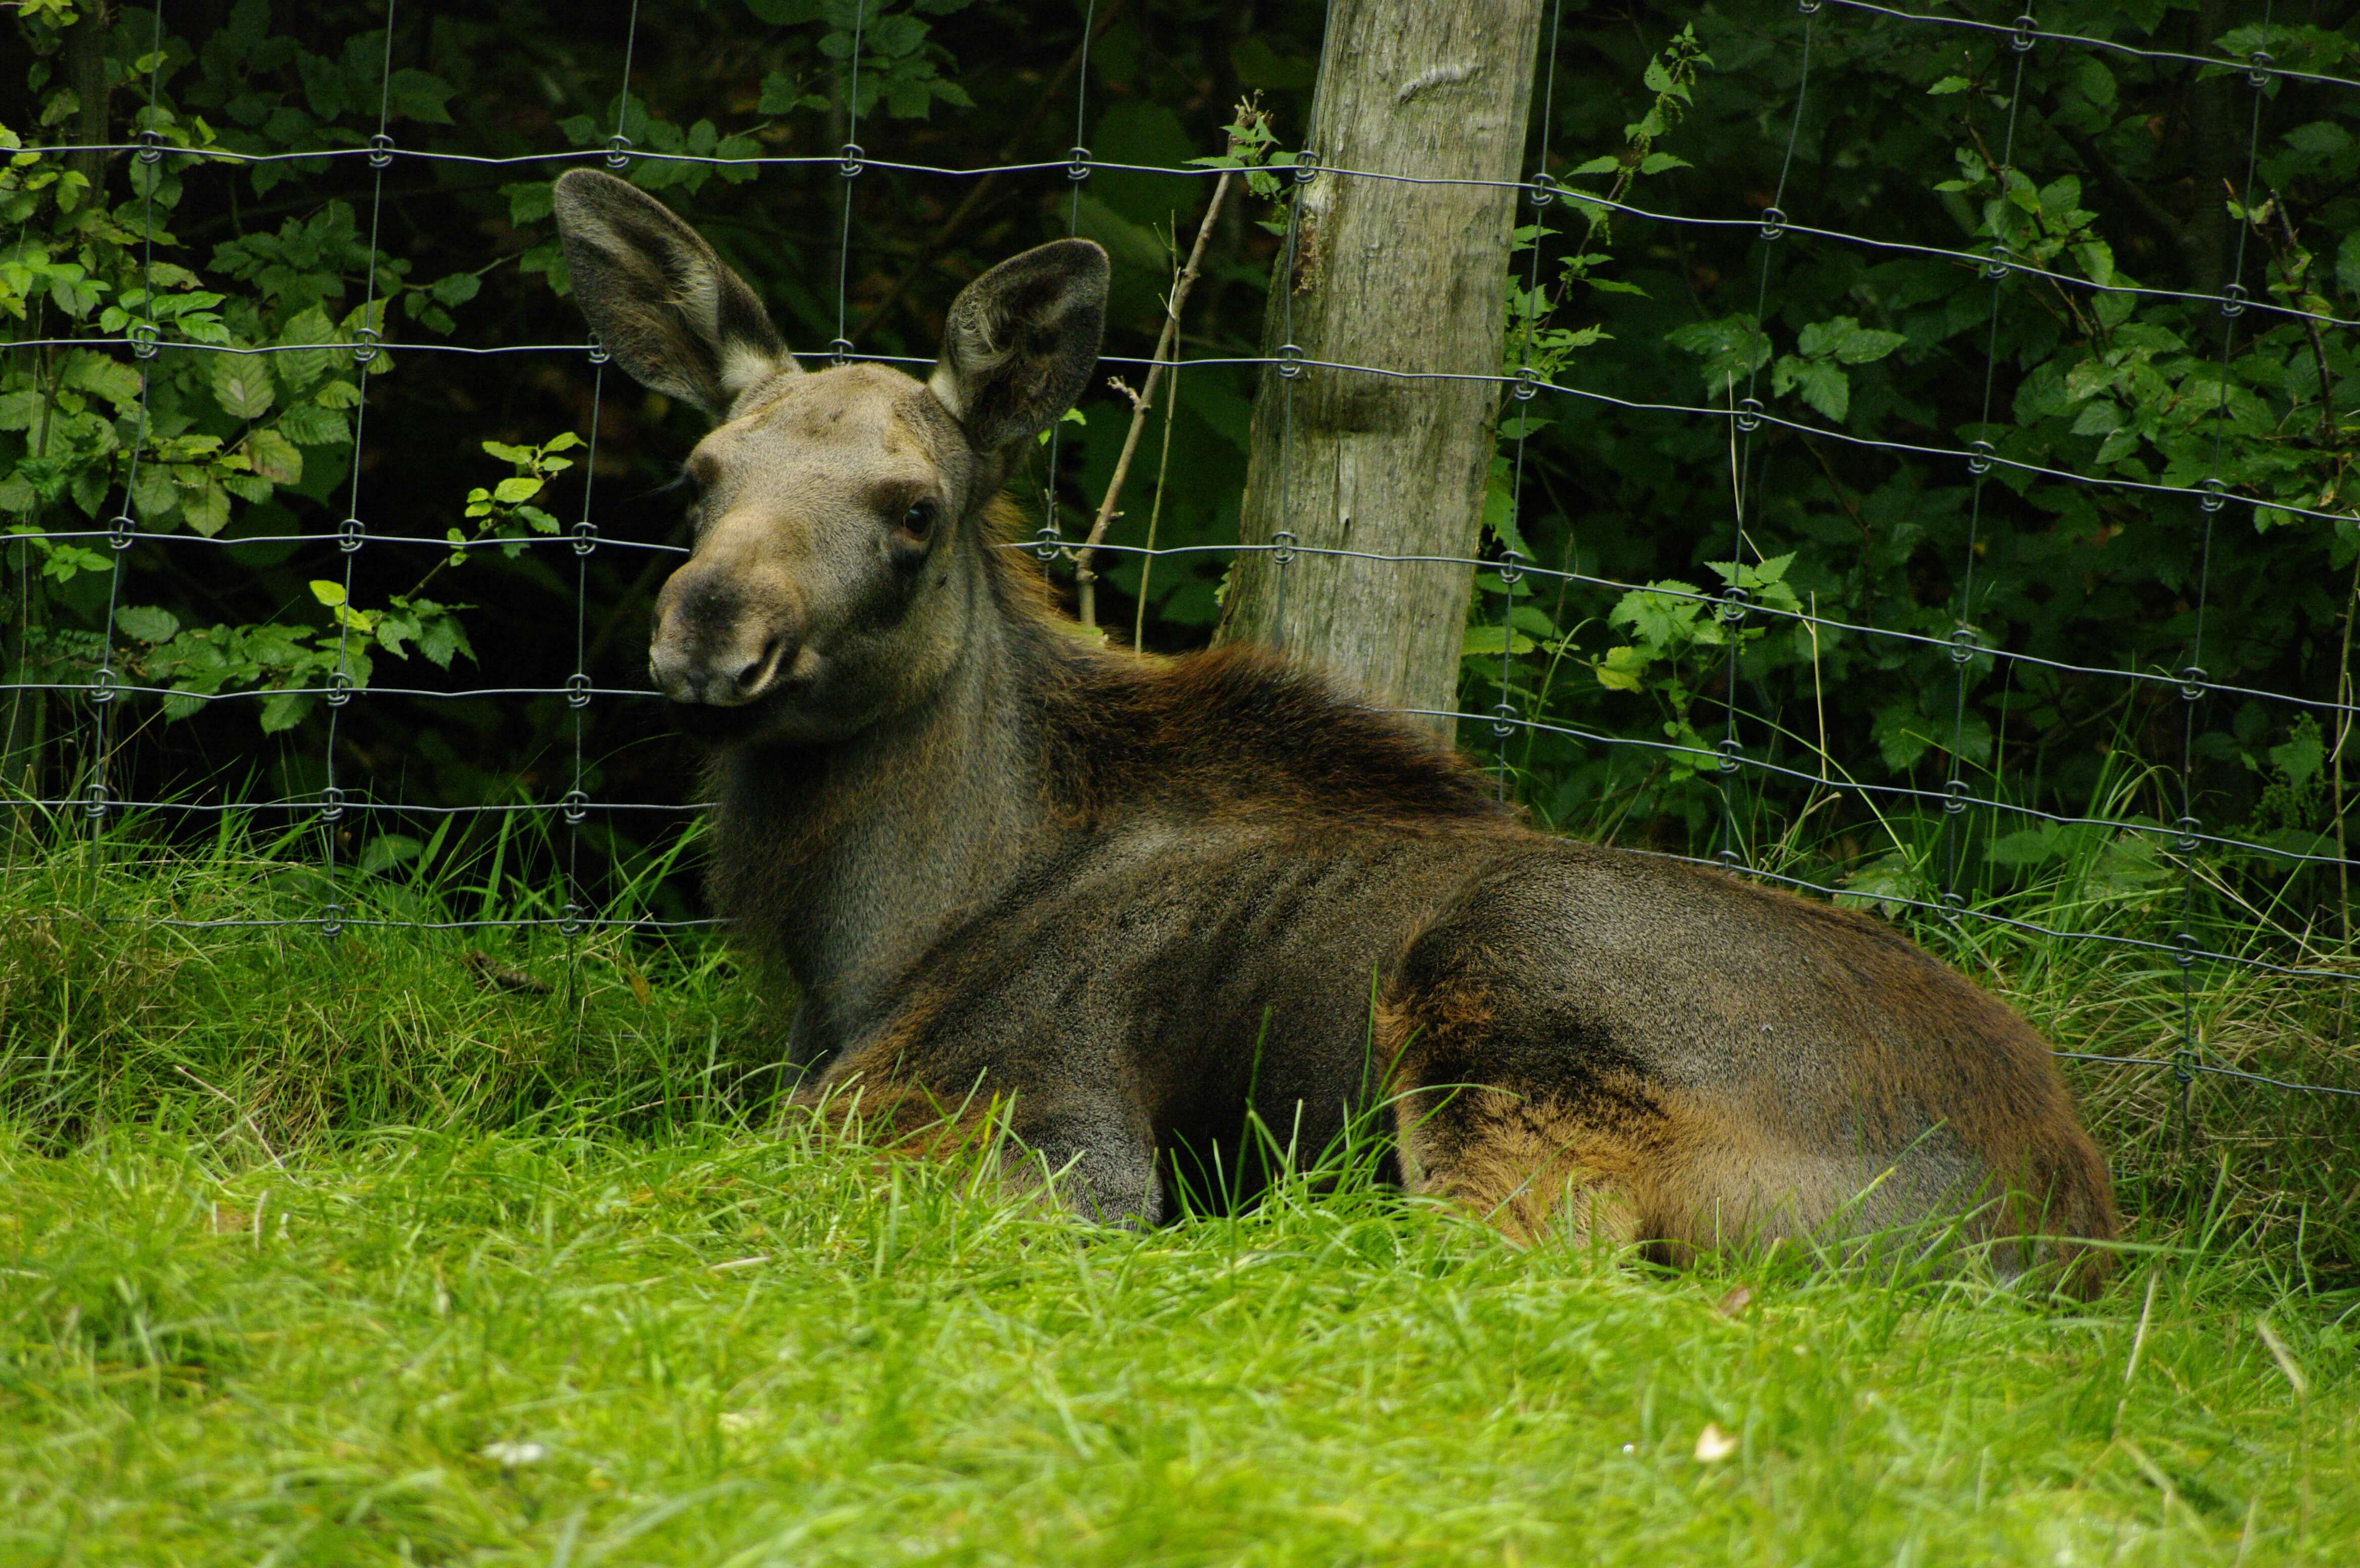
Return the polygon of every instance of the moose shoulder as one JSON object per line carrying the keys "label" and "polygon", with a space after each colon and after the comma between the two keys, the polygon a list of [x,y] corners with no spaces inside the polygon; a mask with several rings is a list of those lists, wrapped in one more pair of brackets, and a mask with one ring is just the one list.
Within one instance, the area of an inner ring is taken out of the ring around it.
{"label": "moose shoulder", "polygon": [[1556,1223],[1688,1252],[1787,1234],[1837,1239],[1955,1216],[2011,1270],[2043,1252],[2074,1288],[2095,1289],[2117,1224],[2106,1174],[2040,1037],[2008,1009],[1877,922],[1705,870],[1535,833],[1491,800],[1472,771],[1422,734],[1341,698],[1315,675],[1240,650],[1169,660],[1101,649],[1068,635],[997,493],[1012,458],[1081,392],[1098,355],[1108,264],[1096,246],[1070,239],[1023,253],[975,280],[952,305],[938,364],[924,383],[877,364],[803,371],[748,287],[670,210],[618,180],[580,170],[557,181],[554,204],[578,298],[615,359],[648,386],[699,404],[716,422],[690,456],[696,547],[660,593],[650,669],[687,729],[711,744],[719,806],[713,889],[739,937],[790,970],[803,994],[793,1046],[830,1104],[856,1091],[869,1113],[912,1127],[995,1103],[1081,1212],[1132,1223],[1156,1220],[1176,1172],[1239,1172],[1250,1114],[1309,1155],[1367,1111],[1389,1127],[1401,1180],[1466,1202],[1519,1238]]}

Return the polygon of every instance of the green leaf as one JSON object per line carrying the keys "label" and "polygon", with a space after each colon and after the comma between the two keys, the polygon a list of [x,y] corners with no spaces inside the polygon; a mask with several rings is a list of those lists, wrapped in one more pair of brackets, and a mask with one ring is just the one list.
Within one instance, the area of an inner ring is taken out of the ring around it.
{"label": "green leaf", "polygon": [[1877,712],[1871,733],[1887,767],[1895,773],[1905,773],[1935,746],[1932,722],[1919,715],[1912,704],[1893,704]]}
{"label": "green leaf", "polygon": [[77,350],[66,356],[60,374],[62,384],[86,390],[104,398],[120,412],[129,412],[140,401],[143,381],[139,372],[129,365],[90,350]]}
{"label": "green leaf", "polygon": [[312,704],[313,698],[308,692],[275,692],[263,703],[259,717],[260,727],[265,733],[283,732],[300,723]]}
{"label": "green leaf", "polygon": [[279,380],[290,396],[309,388],[330,368],[336,356],[333,326],[323,310],[315,304],[290,318],[281,327],[278,340],[282,351],[269,356]]}
{"label": "green leaf", "polygon": [[1670,153],[1663,152],[1653,152],[1646,155],[1640,162],[1639,170],[1642,175],[1655,175],[1673,169],[1695,167],[1687,160]]}
{"label": "green leaf", "polygon": [[2298,731],[2286,744],[2271,748],[2268,754],[2272,763],[2283,773],[2291,786],[2299,790],[2320,774],[2324,757],[2322,735],[2316,728],[2307,727]]}
{"label": "green leaf", "polygon": [[1970,79],[1961,76],[1952,75],[1940,78],[1928,89],[1929,95],[1948,95],[1966,92],[1972,85]]}
{"label": "green leaf", "polygon": [[311,403],[296,403],[283,411],[277,422],[277,429],[298,446],[314,446],[348,444],[351,439],[350,422],[339,412]]}
{"label": "green leaf", "polygon": [[1590,664],[1599,685],[1609,689],[1635,692],[1644,689],[1644,673],[1651,660],[1644,652],[1633,646],[1609,647],[1604,658]]}
{"label": "green leaf", "polygon": [[2338,286],[2347,293],[2360,295],[2360,228],[2355,228],[2343,238],[2338,248],[2335,271]]}
{"label": "green leaf", "polygon": [[538,494],[543,487],[543,480],[532,476],[515,476],[501,480],[493,488],[492,498],[497,502],[512,505],[528,499]]}
{"label": "green leaf", "polygon": [[1812,358],[1832,357],[1845,364],[1864,364],[1882,358],[1907,341],[1905,334],[1864,327],[1853,317],[1839,316],[1804,327],[1798,336],[1798,348],[1803,356]]}
{"label": "green leaf", "polygon": [[1567,171],[1567,178],[1612,174],[1619,172],[1622,166],[1619,158],[1610,155],[1592,159]]}
{"label": "green leaf", "polygon": [[442,277],[430,286],[429,291],[437,302],[446,306],[456,307],[473,300],[480,291],[482,279],[474,272],[456,272]]}
{"label": "green leaf", "polygon": [[453,123],[445,105],[457,88],[441,78],[421,70],[405,69],[393,71],[386,83],[393,114],[426,123],[448,125]]}
{"label": "green leaf", "polygon": [[1532,638],[1496,624],[1483,624],[1466,627],[1462,640],[1462,658],[1470,659],[1488,657],[1496,660],[1502,656],[1503,645],[1509,647],[1514,654],[1530,652],[1536,645]]}
{"label": "green leaf", "polygon": [[229,496],[219,481],[208,480],[193,495],[184,496],[181,504],[182,514],[195,532],[206,537],[215,536],[227,525],[229,512]]}
{"label": "green leaf", "polygon": [[1845,419],[1849,405],[1848,376],[1838,367],[1822,359],[1806,359],[1792,355],[1780,356],[1774,368],[1772,381],[1774,394],[1782,396],[1791,391],[1797,392],[1805,401],[1832,422],[1840,423]]}
{"label": "green leaf", "polygon": [[257,476],[276,485],[291,486],[300,483],[303,468],[303,459],[300,450],[277,428],[262,428],[251,432],[246,444],[246,452]]}
{"label": "green leaf", "polygon": [[343,606],[346,603],[346,591],[341,584],[331,580],[311,580],[308,585],[312,595],[320,603],[332,609]]}
{"label": "green leaf", "polygon": [[1671,345],[1703,358],[1699,371],[1710,394],[1719,400],[1770,360],[1771,350],[1767,335],[1760,331],[1752,314],[1739,313],[1718,320],[1683,324],[1666,335]]}
{"label": "green leaf", "polygon": [[224,411],[238,420],[252,420],[268,412],[273,402],[271,378],[264,355],[223,353],[212,355],[211,383],[216,400]]}
{"label": "green leaf", "polygon": [[152,645],[167,642],[179,631],[180,622],[169,610],[150,607],[126,606],[116,610],[115,625],[126,635],[137,641]]}

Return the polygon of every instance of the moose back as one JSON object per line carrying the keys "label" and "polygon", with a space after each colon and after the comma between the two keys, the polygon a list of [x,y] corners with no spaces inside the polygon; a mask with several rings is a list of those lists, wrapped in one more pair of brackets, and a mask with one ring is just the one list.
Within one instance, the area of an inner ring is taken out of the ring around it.
{"label": "moose back", "polygon": [[872,363],[801,369],[749,287],[670,210],[620,180],[577,170],[557,181],[554,204],[577,297],[615,360],[649,387],[699,405],[716,422],[691,455],[695,549],[660,593],[650,667],[685,729],[710,744],[719,804],[712,888],[739,938],[790,971],[803,996],[791,1048],[817,1075],[805,1098],[908,1132],[1001,1106],[1024,1158],[1060,1172],[1055,1190],[1084,1214],[1142,1224],[1169,1212],[1175,1179],[1252,1168],[1251,1119],[1310,1155],[1369,1115],[1392,1135],[1391,1171],[1410,1189],[1459,1200],[1520,1239],[1556,1224],[1683,1255],[1787,1236],[1839,1243],[1928,1223],[1990,1248],[2004,1273],[2038,1263],[2071,1288],[2096,1289],[2117,1224],[2107,1177],[2042,1039],[2009,1009],[1875,920],[1704,870],[1530,830],[1436,740],[1341,696],[1316,674],[1240,648],[1169,659],[1098,647],[1069,634],[998,492],[1011,463],[1087,385],[1101,334],[1107,258],[1085,240],[1046,244],[991,269],[957,296],[927,380]]}

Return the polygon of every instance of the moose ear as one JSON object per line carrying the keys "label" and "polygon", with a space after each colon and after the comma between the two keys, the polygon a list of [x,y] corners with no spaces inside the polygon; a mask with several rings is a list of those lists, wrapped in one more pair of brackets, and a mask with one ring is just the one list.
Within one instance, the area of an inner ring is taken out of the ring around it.
{"label": "moose ear", "polygon": [[951,306],[938,362],[926,385],[963,426],[976,448],[987,454],[1046,428],[1080,396],[1098,356],[1109,271],[1107,255],[1097,244],[1071,238],[1036,247],[1001,263],[969,283]]}
{"label": "moose ear", "polygon": [[725,419],[739,395],[779,374],[798,368],[755,293],[696,232],[663,204],[620,179],[579,168],[561,176],[553,187],[552,203],[574,291],[593,328],[617,362],[648,388],[694,403],[716,420]]}

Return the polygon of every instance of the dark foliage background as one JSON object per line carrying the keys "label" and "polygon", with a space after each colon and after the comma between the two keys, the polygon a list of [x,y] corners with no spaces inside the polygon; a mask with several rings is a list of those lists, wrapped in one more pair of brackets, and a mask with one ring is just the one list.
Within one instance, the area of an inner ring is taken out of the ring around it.
{"label": "dark foliage background", "polygon": [[[1841,784],[1911,785],[2150,827],[2180,817],[2182,771],[2205,831],[2333,858],[2343,854],[2356,526],[2252,504],[2275,500],[2349,520],[2355,369],[2350,328],[1983,270],[1957,259],[1759,228],[1759,214],[1874,239],[1980,252],[1997,239],[2067,279],[2278,300],[2331,318],[2360,316],[2360,91],[1965,31],[1831,5],[1597,5],[1568,0],[1532,166],[1675,221],[1552,203],[1536,275],[1500,280],[1513,348],[1560,384],[1640,402],[1726,407],[1750,392],[1783,420],[1735,439],[1729,421],[1551,394],[1504,411],[1499,502],[1485,545],[1612,585],[1480,576],[1463,702],[1588,731],[1710,749],[1730,698],[1721,625],[1678,591],[1739,580],[1759,603],[1927,637],[1917,644],[1753,616],[1735,694],[1746,751],[1792,772],[1744,775],[1730,803],[1747,851],[1886,894],[1994,891],[2066,861],[2098,867],[2110,898],[2177,900],[2166,838],[1978,809],[1944,837],[1939,806],[1842,792]],[[155,13],[38,0],[10,24],[0,118],[23,146],[131,138],[272,154],[363,145],[386,114],[399,157],[238,163],[122,154],[22,157],[0,181],[0,332],[29,345],[0,352],[0,503],[10,523],[0,682],[86,687],[95,674],[236,699],[121,702],[105,766],[119,799],[311,801],[328,781],[329,709],[314,698],[343,645],[377,688],[540,688],[540,696],[358,696],[335,720],[335,782],[350,795],[424,806],[553,803],[577,782],[595,803],[691,799],[695,781],[652,702],[613,696],[569,707],[565,681],[641,687],[648,607],[671,557],[606,545],[576,561],[564,534],[585,510],[605,540],[676,541],[675,469],[697,419],[610,373],[595,397],[595,460],[551,441],[592,431],[596,370],[578,347],[476,356],[445,347],[580,344],[544,194],[555,155],[623,137],[643,152],[830,157],[850,137],[874,159],[957,168],[1040,160],[1050,169],[993,177],[640,159],[629,172],[689,214],[763,292],[798,350],[926,356],[959,284],[1006,254],[1078,226],[1117,258],[1109,355],[1150,353],[1175,244],[1192,237],[1206,179],[1061,167],[1076,123],[1096,159],[1172,167],[1220,151],[1240,99],[1258,93],[1283,149],[1302,137],[1322,10],[1296,3],[657,0],[631,6],[399,6],[388,49],[382,5],[193,0]],[[1503,742],[1513,787],[1545,821],[1674,849],[1709,850],[1725,831],[1721,779],[1705,758],[1524,731]],[[2355,5],[2073,0],[2041,12],[2044,28],[2349,75]],[[1159,545],[1234,543],[1254,371],[1207,366],[1180,376]],[[1224,214],[1184,324],[1187,356],[1255,354],[1283,208],[1259,198]],[[1175,556],[1112,566],[1103,619],[1165,650],[1201,643],[1218,619],[1222,559]],[[6,696],[9,784],[66,800],[92,778],[96,708],[77,691]],[[346,861],[379,872],[510,833],[517,819],[352,815],[336,828]],[[1106,389],[1059,432],[1054,488],[1069,538],[1087,526],[1120,444],[1129,405]],[[2341,868],[2223,850],[2207,886],[2305,923],[2348,897]],[[1961,684],[1949,642],[1963,622],[1976,642],[2105,671],[2178,672],[2331,706],[2209,695],[2188,729],[2179,688],[1973,656]],[[648,863],[679,819],[594,809],[582,826],[585,885]],[[1958,450],[1980,439],[2003,456],[2087,476],[2223,488],[2226,505],[1994,469],[1876,443]],[[347,556],[330,537],[353,514],[375,535],[512,534],[512,551],[373,543]],[[144,435],[127,333],[153,276],[159,334]],[[1135,545],[1145,532],[1159,423],[1111,539]],[[170,345],[206,338],[318,353],[235,361]],[[355,345],[373,321],[390,349],[369,366],[362,440]],[[144,536],[117,557],[96,531],[129,505]],[[1732,465],[1751,505],[1733,553]]]}

